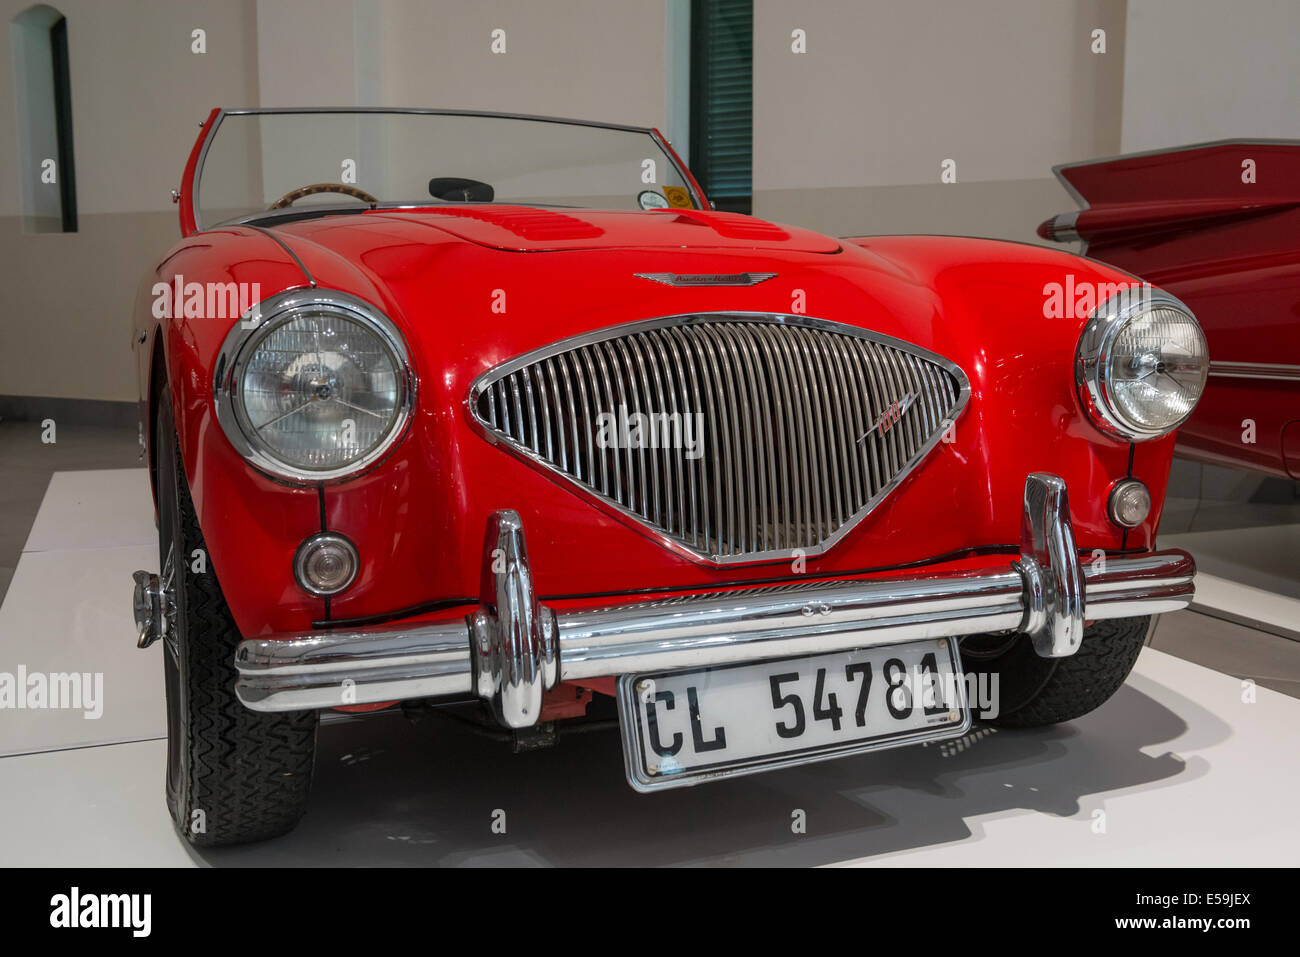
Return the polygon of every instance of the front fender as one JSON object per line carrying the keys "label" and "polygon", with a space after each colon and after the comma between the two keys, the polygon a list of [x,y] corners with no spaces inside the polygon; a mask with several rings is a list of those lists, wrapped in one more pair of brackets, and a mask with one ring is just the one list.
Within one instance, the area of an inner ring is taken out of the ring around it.
{"label": "front fender", "polygon": [[[209,308],[208,284],[242,284],[252,302],[306,284],[303,272],[279,244],[259,230],[235,227],[191,236],[170,249],[139,285],[133,322],[142,401],[152,403],[161,369],[165,371],[183,469],[205,539],[208,555],[183,557],[193,573],[216,573],[235,620],[246,637],[285,627],[307,627],[324,614],[324,603],[303,593],[295,584],[291,572],[293,552],[299,542],[322,528],[319,490],[278,484],[251,469],[233,449],[216,420],[212,400],[212,372],[219,346],[240,316]],[[151,408],[146,437],[150,463],[155,409]],[[162,364],[154,363],[155,350],[161,346]],[[190,294],[201,293],[202,304]]]}

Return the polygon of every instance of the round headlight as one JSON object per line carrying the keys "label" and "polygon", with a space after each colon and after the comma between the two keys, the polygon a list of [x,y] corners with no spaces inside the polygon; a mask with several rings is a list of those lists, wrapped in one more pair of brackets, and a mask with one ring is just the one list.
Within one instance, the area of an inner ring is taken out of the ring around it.
{"label": "round headlight", "polygon": [[1094,314],[1079,341],[1076,362],[1076,377],[1082,402],[1091,419],[1105,434],[1128,441],[1140,441],[1163,436],[1177,428],[1193,411],[1204,389],[1209,363],[1205,338],[1191,311],[1175,297],[1143,287],[1133,287],[1107,299]]}
{"label": "round headlight", "polygon": [[240,322],[228,336],[216,369],[217,416],[233,445],[256,467],[280,477],[302,482],[334,479],[355,474],[379,459],[401,435],[410,411],[414,381],[410,373],[405,345],[395,326],[372,306],[340,292],[314,290],[293,292],[260,304],[260,322]]}

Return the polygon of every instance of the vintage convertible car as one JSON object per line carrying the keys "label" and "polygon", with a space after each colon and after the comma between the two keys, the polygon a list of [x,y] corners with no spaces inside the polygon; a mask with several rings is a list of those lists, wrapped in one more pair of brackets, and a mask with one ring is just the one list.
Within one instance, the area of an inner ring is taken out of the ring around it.
{"label": "vintage convertible car", "polygon": [[[134,322],[142,415],[158,515],[161,572],[137,572],[134,603],[141,647],[161,641],[168,703],[167,802],[180,833],[200,846],[266,838],[293,828],[307,805],[319,711],[392,707],[477,719],[525,748],[547,743],[572,722],[618,719],[628,783],[645,791],[965,734],[974,716],[1014,727],[1066,721],[1099,706],[1123,684],[1156,614],[1187,605],[1195,566],[1184,551],[1157,551],[1154,540],[1177,428],[1197,402],[1209,360],[1196,319],[1178,300],[1104,265],[1044,247],[960,237],[839,238],[711,210],[697,183],[656,130],[542,118],[421,110],[212,111],[192,152],[178,196],[183,237],[142,281]],[[1086,312],[1054,316],[1044,293],[1063,282],[1097,291]]]}
{"label": "vintage convertible car", "polygon": [[1300,187],[1300,142],[1236,140],[1202,144],[1059,166],[1054,172],[1083,208],[1052,217],[1038,227],[1042,237],[1063,242],[1082,242],[1087,255],[1133,273],[1179,297],[1193,309],[1204,330],[1212,355],[1207,386],[1197,409],[1178,432],[1177,454],[1206,463],[1248,469],[1283,478],[1300,479]]}

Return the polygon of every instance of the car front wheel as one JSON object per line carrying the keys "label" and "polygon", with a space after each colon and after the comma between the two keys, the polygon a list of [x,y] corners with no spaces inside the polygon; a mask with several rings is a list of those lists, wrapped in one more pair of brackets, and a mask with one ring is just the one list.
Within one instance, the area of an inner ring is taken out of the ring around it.
{"label": "car front wheel", "polygon": [[177,831],[193,846],[220,846],[267,839],[291,831],[306,810],[313,771],[317,717],[315,712],[267,714],[250,711],[235,698],[234,650],[241,637],[224,598],[199,527],[179,453],[170,399],[164,387],[159,399],[154,443],[159,521],[161,579],[173,596],[163,637],[168,734],[166,788],[167,803]]}
{"label": "car front wheel", "polygon": [[[1043,658],[1036,653],[1029,638],[1023,634],[973,635],[963,639],[960,646],[964,670],[976,677],[980,695],[997,694],[988,723],[1003,727],[1040,727],[1074,719],[1094,710],[1115,694],[1129,675],[1149,632],[1151,616],[1096,621],[1086,629],[1079,648],[1071,657]],[[972,707],[978,713],[981,704],[972,700]]]}

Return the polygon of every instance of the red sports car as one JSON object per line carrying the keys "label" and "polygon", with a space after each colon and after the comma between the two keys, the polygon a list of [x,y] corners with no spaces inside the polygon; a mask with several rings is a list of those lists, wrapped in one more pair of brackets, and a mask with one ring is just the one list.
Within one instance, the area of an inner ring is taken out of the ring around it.
{"label": "red sports car", "polygon": [[1300,193],[1300,142],[1239,140],[1203,144],[1059,166],[1055,174],[1084,208],[1047,219],[1038,229],[1041,236],[1063,242],[1081,241],[1088,256],[1118,266],[1177,295],[1193,308],[1205,331],[1212,357],[1207,387],[1198,408],[1178,432],[1178,454],[1208,464],[1245,468],[1284,478],[1300,479]]}
{"label": "red sports car", "polygon": [[[193,149],[179,193],[182,238],[143,279],[134,320],[142,415],[158,516],[161,573],[136,572],[135,608],[141,645],[162,644],[168,707],[167,802],[180,833],[200,846],[267,838],[291,829],[307,807],[319,711],[403,707],[459,712],[537,746],[571,723],[618,716],[628,783],[647,791],[964,734],[974,717],[1023,728],[1071,719],[1101,705],[1126,679],[1154,614],[1180,608],[1192,597],[1192,558],[1154,545],[1177,426],[1192,412],[1206,378],[1206,345],[1194,317],[1177,299],[1097,262],[1041,247],[977,239],[913,236],[841,239],[715,210],[656,130],[544,118],[427,110],[214,110]],[[1088,309],[1060,309],[1063,285],[1094,290]]]}

